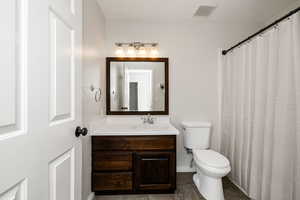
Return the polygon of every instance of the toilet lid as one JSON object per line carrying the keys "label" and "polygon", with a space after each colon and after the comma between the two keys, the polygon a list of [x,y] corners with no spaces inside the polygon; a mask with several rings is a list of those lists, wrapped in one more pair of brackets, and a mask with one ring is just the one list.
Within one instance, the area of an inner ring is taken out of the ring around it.
{"label": "toilet lid", "polygon": [[211,167],[220,168],[225,168],[230,166],[229,160],[224,156],[219,153],[212,150],[193,150],[193,154],[197,163],[197,161],[200,162],[200,163]]}

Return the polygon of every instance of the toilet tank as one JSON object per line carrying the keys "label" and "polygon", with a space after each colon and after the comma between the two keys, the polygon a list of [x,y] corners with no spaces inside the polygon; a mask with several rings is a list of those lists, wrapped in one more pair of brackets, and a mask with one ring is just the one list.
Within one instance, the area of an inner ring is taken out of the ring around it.
{"label": "toilet tank", "polygon": [[188,149],[209,149],[211,130],[211,123],[207,122],[191,122],[185,121],[187,122],[182,122],[182,126],[184,131],[183,137],[184,135],[184,147]]}

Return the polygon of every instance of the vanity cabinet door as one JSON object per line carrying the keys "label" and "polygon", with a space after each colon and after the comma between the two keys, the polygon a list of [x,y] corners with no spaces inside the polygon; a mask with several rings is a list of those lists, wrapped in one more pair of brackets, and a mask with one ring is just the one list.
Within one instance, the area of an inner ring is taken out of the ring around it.
{"label": "vanity cabinet door", "polygon": [[135,189],[138,191],[150,192],[153,191],[168,191],[173,192],[176,188],[176,165],[175,152],[136,152],[135,155]]}

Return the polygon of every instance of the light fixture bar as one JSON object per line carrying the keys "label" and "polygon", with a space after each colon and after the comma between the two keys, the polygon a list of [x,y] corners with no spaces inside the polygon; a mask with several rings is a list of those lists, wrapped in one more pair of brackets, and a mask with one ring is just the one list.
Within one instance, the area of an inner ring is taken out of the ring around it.
{"label": "light fixture bar", "polygon": [[158,55],[158,43],[152,42],[154,43],[146,42],[147,43],[139,42],[118,42],[114,44],[117,46],[115,54],[120,57],[129,56],[129,57],[140,56],[144,56],[157,57]]}
{"label": "light fixture bar", "polygon": [[136,48],[136,47],[138,48],[142,46],[154,46],[152,47],[158,46],[158,43],[150,43],[134,42],[119,42],[114,44],[119,47],[122,46],[132,46]]}

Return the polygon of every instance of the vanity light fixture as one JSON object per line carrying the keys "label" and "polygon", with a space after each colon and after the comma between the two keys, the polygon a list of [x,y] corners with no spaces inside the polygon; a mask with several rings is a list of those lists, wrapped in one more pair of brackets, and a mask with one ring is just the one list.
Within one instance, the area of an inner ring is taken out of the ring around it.
{"label": "vanity light fixture", "polygon": [[136,42],[133,42],[129,43],[115,43],[116,47],[116,52],[115,52],[117,56],[122,57],[126,56],[130,57],[134,57],[135,55],[144,57],[148,55],[150,56],[148,57],[156,57],[158,54],[158,48],[157,50],[158,43],[148,43]]}

